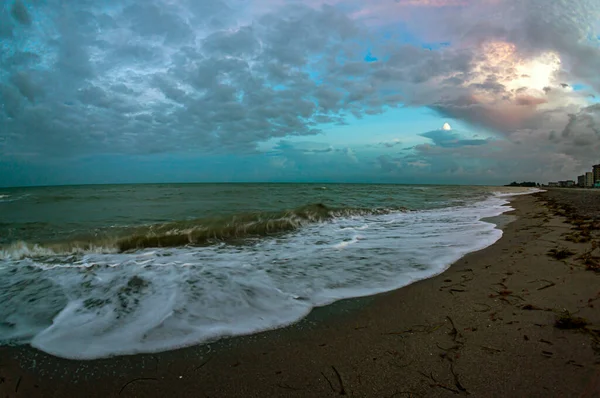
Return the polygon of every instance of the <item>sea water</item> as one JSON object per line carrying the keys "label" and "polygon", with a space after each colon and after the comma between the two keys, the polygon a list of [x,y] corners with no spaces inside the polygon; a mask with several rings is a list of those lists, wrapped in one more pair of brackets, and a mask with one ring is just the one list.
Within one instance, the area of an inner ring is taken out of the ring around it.
{"label": "sea water", "polygon": [[303,318],[314,308],[342,299],[370,295],[395,289],[440,273],[465,254],[489,246],[500,238],[503,232],[482,219],[497,216],[511,209],[507,205],[509,196],[533,192],[522,188],[333,184],[161,184],[0,189],[0,344],[27,344],[59,357],[84,359],[162,351],[285,326]]}

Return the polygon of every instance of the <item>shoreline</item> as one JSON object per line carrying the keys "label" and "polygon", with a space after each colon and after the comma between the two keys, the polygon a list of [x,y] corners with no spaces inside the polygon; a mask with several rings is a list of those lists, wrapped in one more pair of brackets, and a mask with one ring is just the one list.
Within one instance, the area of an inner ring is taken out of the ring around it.
{"label": "shoreline", "polygon": [[[546,255],[549,249],[560,246],[583,253],[590,243],[566,242],[561,235],[572,227],[540,205],[534,195],[513,196],[509,205],[517,210],[501,215],[518,218],[505,226],[502,238],[487,248],[467,254],[442,273],[390,292],[362,298],[347,299],[313,310],[305,319],[285,328],[225,339],[217,343],[154,354],[145,354],[88,361],[75,361],[56,358],[29,347],[0,347],[0,392],[13,396],[163,396],[170,393],[180,396],[325,396],[344,394],[362,396],[446,396],[469,393],[476,396],[578,396],[595,381],[600,382],[592,332],[563,330],[553,327],[558,312],[567,309],[588,320],[591,325],[600,325],[599,311],[593,309],[593,301],[600,296],[599,276],[576,265],[575,255],[561,262]],[[540,310],[523,310],[527,305]]]}

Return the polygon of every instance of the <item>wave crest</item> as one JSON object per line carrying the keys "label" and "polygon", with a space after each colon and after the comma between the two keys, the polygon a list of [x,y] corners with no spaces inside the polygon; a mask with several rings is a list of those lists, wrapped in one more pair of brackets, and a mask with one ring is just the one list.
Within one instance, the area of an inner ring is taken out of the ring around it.
{"label": "wave crest", "polygon": [[108,253],[125,252],[154,247],[176,247],[190,245],[200,246],[221,243],[240,243],[247,239],[267,237],[293,231],[310,224],[329,221],[335,218],[345,217],[376,215],[407,210],[403,208],[377,209],[357,208],[331,208],[321,203],[317,203],[281,212],[261,212],[235,215],[227,217],[208,218],[185,221],[177,221],[135,228],[118,235],[90,240],[77,239],[67,242],[41,244],[18,241],[0,249],[0,259],[16,259],[62,255],[72,255],[90,253]]}

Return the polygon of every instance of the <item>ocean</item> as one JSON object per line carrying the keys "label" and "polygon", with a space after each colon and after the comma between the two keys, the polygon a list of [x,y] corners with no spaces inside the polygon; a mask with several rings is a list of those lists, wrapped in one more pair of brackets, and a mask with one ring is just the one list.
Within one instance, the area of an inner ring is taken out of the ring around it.
{"label": "ocean", "polygon": [[120,355],[163,351],[286,326],[305,317],[312,309],[346,298],[366,296],[396,289],[440,273],[465,254],[487,247],[499,239],[503,232],[487,219],[509,211],[508,196],[535,191],[523,188],[493,187],[330,184],[150,184],[0,189],[0,345],[26,344],[63,358],[91,359]]}

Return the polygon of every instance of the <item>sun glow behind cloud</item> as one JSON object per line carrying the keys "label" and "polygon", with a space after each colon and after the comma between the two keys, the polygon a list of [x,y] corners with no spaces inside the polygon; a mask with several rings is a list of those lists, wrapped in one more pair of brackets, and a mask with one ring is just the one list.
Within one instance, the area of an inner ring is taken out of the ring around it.
{"label": "sun glow behind cloud", "polygon": [[[516,45],[506,42],[489,42],[482,45],[482,56],[474,68],[475,78],[464,83],[468,86],[474,86],[489,87],[493,84],[501,85],[504,89],[514,97],[525,95],[532,95],[541,98],[547,89],[558,86],[557,74],[560,70],[561,64],[559,56],[552,52],[546,52],[532,57],[522,56],[518,53]],[[487,95],[491,94],[494,90],[486,90]]]}

